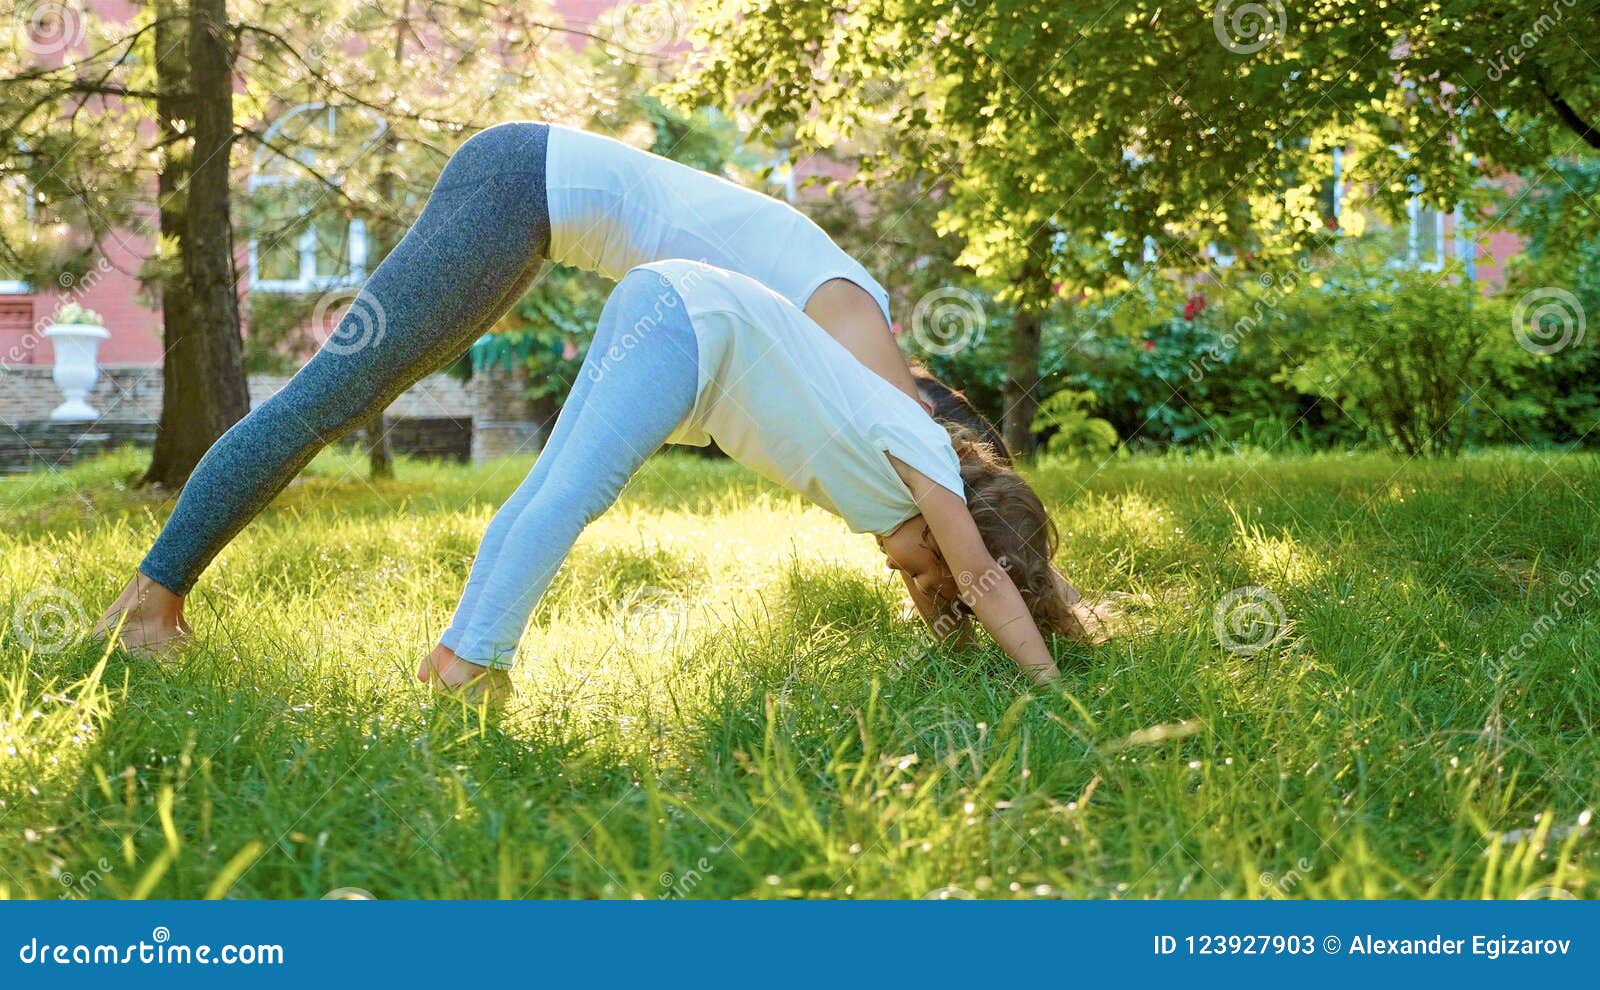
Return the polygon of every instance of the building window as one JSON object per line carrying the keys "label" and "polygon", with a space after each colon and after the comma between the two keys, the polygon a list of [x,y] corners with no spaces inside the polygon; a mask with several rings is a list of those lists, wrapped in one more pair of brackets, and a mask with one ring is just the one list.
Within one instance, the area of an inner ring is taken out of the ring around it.
{"label": "building window", "polygon": [[248,182],[260,234],[248,243],[248,268],[251,290],[273,292],[313,292],[361,282],[367,275],[368,236],[363,220],[345,218],[330,206],[331,191],[308,175],[317,150],[339,148],[350,139],[339,128],[360,127],[363,147],[380,138],[387,126],[368,110],[349,111],[318,103],[297,106],[280,115],[266,131]]}
{"label": "building window", "polygon": [[[1410,196],[1407,201],[1404,235],[1396,244],[1393,264],[1428,271],[1441,271],[1445,262],[1445,214],[1424,202],[1422,184],[1416,176],[1410,176],[1409,181]],[[1409,158],[1408,154],[1401,152],[1401,158]]]}
{"label": "building window", "polygon": [[1454,230],[1455,252],[1462,265],[1464,277],[1473,282],[1477,279],[1477,247],[1472,228],[1462,208],[1458,206],[1452,215]]}
{"label": "building window", "polygon": [[1408,202],[1408,224],[1405,261],[1408,265],[1422,270],[1437,271],[1443,268],[1445,256],[1445,238],[1444,213],[1423,203],[1419,196],[1413,195]]}
{"label": "building window", "polygon": [[[15,221],[14,226],[31,232],[36,219],[36,206],[33,188],[22,174],[14,174],[0,177],[0,222]],[[0,258],[0,295],[31,294],[33,290],[30,283],[8,265],[4,258]]]}
{"label": "building window", "polygon": [[1344,148],[1335,146],[1332,150],[1331,171],[1329,181],[1325,188],[1325,197],[1324,204],[1326,225],[1329,229],[1337,232],[1342,230],[1343,201],[1346,194],[1344,171]]}

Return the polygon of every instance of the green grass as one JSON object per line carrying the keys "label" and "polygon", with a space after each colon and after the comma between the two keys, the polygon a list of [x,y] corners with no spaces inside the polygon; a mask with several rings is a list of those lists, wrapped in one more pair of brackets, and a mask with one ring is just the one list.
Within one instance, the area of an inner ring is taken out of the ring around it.
{"label": "green grass", "polygon": [[[169,665],[132,661],[73,639],[133,569],[169,506],[126,485],[139,459],[121,454],[66,472],[0,480],[0,894],[16,897],[316,897],[350,886],[384,897],[921,897],[933,892],[984,897],[1511,897],[1600,890],[1600,844],[1587,816],[1600,784],[1597,564],[1600,560],[1600,458],[1496,452],[1433,464],[1370,456],[1175,458],[1045,466],[1033,472],[1064,530],[1063,567],[1086,589],[1127,591],[1128,635],[1097,649],[1060,645],[1061,685],[1032,692],[996,650],[926,651],[870,541],[728,464],[659,457],[580,543],[525,638],[513,707],[496,719],[420,691],[412,671],[448,619],[482,527],[528,466],[514,461],[487,472],[403,462],[400,481],[370,487],[346,455],[327,455],[223,555],[191,600],[197,644]],[[1282,602],[1281,636],[1253,654],[1224,648],[1213,613],[1228,591],[1258,584]],[[1524,655],[1500,659],[1524,635]]]}

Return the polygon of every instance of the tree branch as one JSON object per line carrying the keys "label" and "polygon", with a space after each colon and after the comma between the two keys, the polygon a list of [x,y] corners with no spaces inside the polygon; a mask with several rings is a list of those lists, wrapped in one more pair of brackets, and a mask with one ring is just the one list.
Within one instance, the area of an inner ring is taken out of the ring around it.
{"label": "tree branch", "polygon": [[1561,95],[1556,93],[1541,76],[1538,81],[1540,92],[1550,104],[1558,119],[1586,143],[1594,148],[1600,149],[1600,130],[1584,119]]}

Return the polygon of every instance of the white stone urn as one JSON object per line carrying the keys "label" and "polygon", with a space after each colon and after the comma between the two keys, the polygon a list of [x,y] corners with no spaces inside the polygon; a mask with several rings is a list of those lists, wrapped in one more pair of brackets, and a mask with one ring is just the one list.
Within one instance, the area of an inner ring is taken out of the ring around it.
{"label": "white stone urn", "polygon": [[98,379],[97,353],[101,342],[110,337],[109,331],[96,323],[69,322],[53,324],[43,332],[52,342],[55,355],[53,380],[63,394],[65,401],[51,412],[50,419],[54,421],[82,421],[99,419],[99,413],[87,403],[87,398]]}

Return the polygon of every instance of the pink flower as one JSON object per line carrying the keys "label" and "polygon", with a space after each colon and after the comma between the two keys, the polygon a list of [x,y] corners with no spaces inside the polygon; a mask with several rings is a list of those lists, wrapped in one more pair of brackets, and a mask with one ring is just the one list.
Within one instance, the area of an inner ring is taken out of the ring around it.
{"label": "pink flower", "polygon": [[891,334],[897,336],[901,333],[902,329],[901,325],[897,321],[891,325]]}
{"label": "pink flower", "polygon": [[562,354],[562,360],[571,361],[576,359],[579,353],[577,343],[571,336],[565,338]]}

